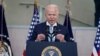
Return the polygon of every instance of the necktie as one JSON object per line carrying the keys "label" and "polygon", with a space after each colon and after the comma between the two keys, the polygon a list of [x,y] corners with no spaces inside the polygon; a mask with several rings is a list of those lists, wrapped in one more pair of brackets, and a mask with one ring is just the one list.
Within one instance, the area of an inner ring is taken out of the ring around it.
{"label": "necktie", "polygon": [[50,26],[49,29],[50,34],[53,34],[53,26]]}

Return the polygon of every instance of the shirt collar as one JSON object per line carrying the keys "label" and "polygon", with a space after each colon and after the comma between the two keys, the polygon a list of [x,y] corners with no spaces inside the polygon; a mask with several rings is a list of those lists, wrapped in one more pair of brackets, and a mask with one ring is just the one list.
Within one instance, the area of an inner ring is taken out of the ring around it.
{"label": "shirt collar", "polygon": [[[47,26],[51,26],[50,24],[51,23],[47,22],[46,23]],[[57,23],[54,23],[52,26],[58,26],[57,25]]]}

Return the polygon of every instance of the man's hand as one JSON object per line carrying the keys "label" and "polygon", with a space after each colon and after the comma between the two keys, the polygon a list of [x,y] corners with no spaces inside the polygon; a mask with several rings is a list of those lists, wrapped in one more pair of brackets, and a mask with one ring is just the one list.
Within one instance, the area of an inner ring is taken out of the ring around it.
{"label": "man's hand", "polygon": [[34,41],[38,42],[44,40],[45,40],[45,35],[43,34],[38,34],[36,40]]}
{"label": "man's hand", "polygon": [[57,39],[61,42],[66,42],[64,38],[65,36],[62,34],[58,34],[56,35],[56,39]]}

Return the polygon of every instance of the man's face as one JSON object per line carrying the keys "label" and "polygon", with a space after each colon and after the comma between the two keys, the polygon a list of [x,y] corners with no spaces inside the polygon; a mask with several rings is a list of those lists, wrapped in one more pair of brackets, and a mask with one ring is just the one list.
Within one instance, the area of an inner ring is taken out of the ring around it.
{"label": "man's face", "polygon": [[48,8],[45,13],[46,19],[50,24],[55,24],[53,23],[57,22],[57,20],[59,16],[58,17],[59,14],[57,9],[55,8]]}

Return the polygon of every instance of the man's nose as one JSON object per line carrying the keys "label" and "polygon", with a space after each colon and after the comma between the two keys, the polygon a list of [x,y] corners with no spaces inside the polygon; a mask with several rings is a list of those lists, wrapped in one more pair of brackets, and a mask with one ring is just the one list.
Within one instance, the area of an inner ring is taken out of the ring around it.
{"label": "man's nose", "polygon": [[54,18],[53,14],[52,16],[51,14],[50,18]]}

